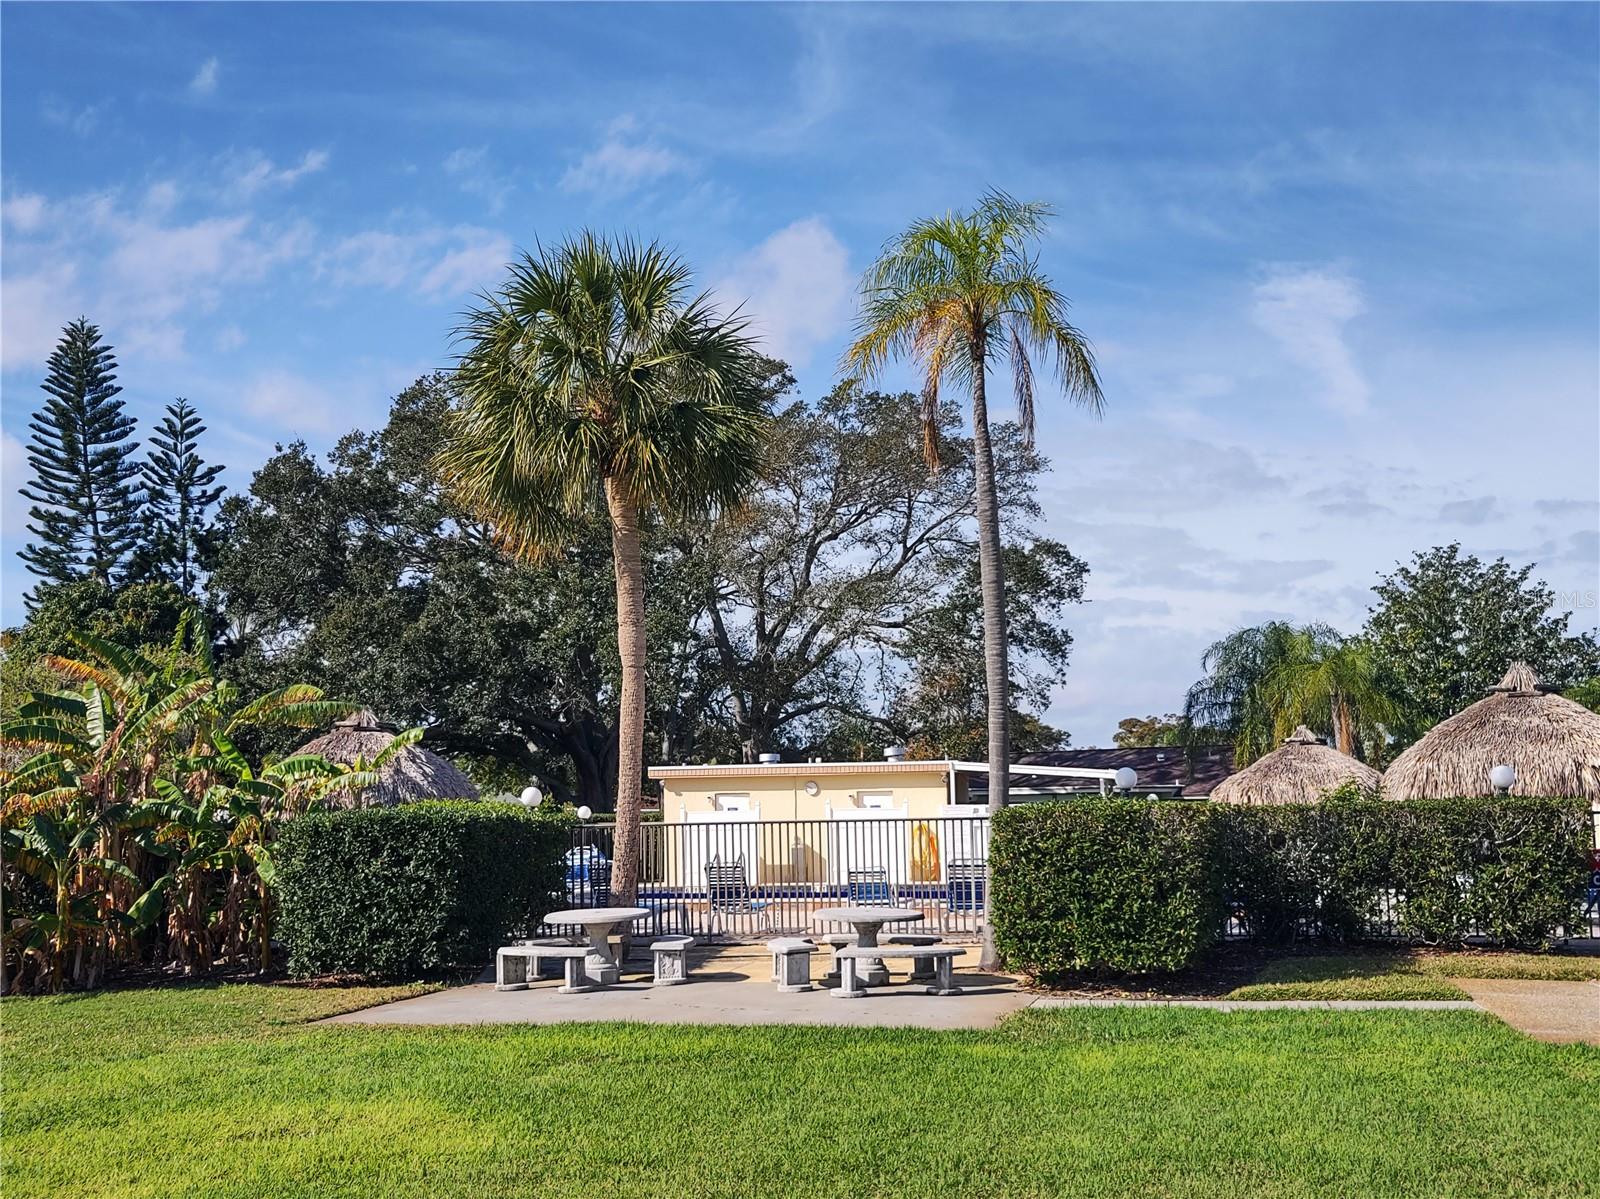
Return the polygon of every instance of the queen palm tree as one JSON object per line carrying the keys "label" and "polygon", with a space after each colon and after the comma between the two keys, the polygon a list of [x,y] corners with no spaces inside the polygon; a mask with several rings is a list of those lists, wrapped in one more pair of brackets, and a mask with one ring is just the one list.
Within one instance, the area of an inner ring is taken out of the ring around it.
{"label": "queen palm tree", "polygon": [[760,463],[767,404],[758,391],[759,363],[740,318],[719,316],[704,295],[690,296],[690,269],[662,247],[584,234],[572,241],[519,259],[505,284],[466,317],[460,333],[466,345],[457,372],[463,400],[454,416],[440,461],[446,479],[513,552],[537,556],[569,545],[574,522],[603,503],[611,521],[621,673],[613,892],[624,903],[636,897],[644,745],[645,625],[641,521],[649,510],[680,518],[735,503],[754,482]]}
{"label": "queen palm tree", "polygon": [[[1068,398],[1098,413],[1104,399],[1090,344],[1066,319],[1068,302],[1040,269],[1034,248],[1052,209],[990,191],[972,212],[958,211],[919,221],[887,244],[862,281],[863,299],[857,337],[846,353],[846,368],[873,377],[893,358],[911,356],[923,374],[922,422],[925,457],[930,470],[938,469],[937,419],[941,384],[949,382],[969,389],[972,405],[975,488],[984,631],[990,812],[1007,802],[1009,680],[1000,531],[985,379],[990,365],[1009,364],[1022,432],[1029,447],[1034,434],[1034,358],[1047,358]],[[985,959],[993,963],[994,951],[986,942]]]}

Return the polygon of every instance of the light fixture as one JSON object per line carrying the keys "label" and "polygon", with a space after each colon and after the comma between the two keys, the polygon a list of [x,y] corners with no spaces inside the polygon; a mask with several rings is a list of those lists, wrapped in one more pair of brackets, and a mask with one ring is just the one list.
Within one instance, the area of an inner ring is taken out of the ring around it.
{"label": "light fixture", "polygon": [[586,805],[576,808],[576,814],[579,820],[585,822],[589,821],[593,815],[592,809]]}
{"label": "light fixture", "polygon": [[530,785],[523,790],[520,795],[520,802],[530,808],[538,807],[544,799],[543,791],[535,785]]}
{"label": "light fixture", "polygon": [[1501,764],[1492,768],[1490,772],[1490,780],[1496,795],[1506,795],[1516,780],[1516,773],[1513,767],[1507,764]]}
{"label": "light fixture", "polygon": [[1138,780],[1138,772],[1130,767],[1124,766],[1117,770],[1114,777],[1116,789],[1126,794],[1135,786]]}
{"label": "light fixture", "polygon": [[813,780],[807,780],[804,785],[805,792],[810,796],[814,797],[819,794],[820,788],[817,782]]}

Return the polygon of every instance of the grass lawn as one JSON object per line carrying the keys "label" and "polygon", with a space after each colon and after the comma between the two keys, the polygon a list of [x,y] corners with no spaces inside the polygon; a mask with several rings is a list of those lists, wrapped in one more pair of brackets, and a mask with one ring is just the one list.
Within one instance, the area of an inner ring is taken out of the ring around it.
{"label": "grass lawn", "polygon": [[1504,952],[1427,953],[1414,951],[1380,951],[1283,957],[1269,962],[1250,984],[1231,991],[1228,999],[1369,999],[1392,1000],[1421,999],[1467,999],[1466,993],[1448,981],[1452,978],[1487,978],[1577,980],[1600,978],[1600,958]]}
{"label": "grass lawn", "polygon": [[1600,1049],[1535,1043],[1480,1013],[1212,1012],[1169,1008],[1027,1012],[993,1032],[599,1025],[465,1028],[307,1027],[303,1021],[388,997],[387,993],[227,985],[2,1002],[5,1121],[3,1164],[6,1197],[395,1196],[1021,1196],[1571,1196],[1594,1184],[1594,1097],[1600,1090]]}

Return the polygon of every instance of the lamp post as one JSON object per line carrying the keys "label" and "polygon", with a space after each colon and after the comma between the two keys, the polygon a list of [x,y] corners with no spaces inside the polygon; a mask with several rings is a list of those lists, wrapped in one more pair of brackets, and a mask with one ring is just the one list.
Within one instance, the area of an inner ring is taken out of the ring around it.
{"label": "lamp post", "polygon": [[530,785],[522,791],[519,798],[521,803],[530,808],[536,808],[542,803],[544,796],[540,788],[535,785]]}
{"label": "lamp post", "polygon": [[1124,766],[1116,771],[1114,778],[1114,784],[1119,793],[1127,795],[1137,783],[1138,779],[1137,771],[1130,767]]}
{"label": "lamp post", "polygon": [[586,805],[576,808],[576,814],[579,820],[583,822],[588,822],[592,817],[593,813],[591,808]]}
{"label": "lamp post", "polygon": [[1511,787],[1516,781],[1516,773],[1513,767],[1507,764],[1494,766],[1490,772],[1490,780],[1496,795],[1503,796],[1508,794]]}

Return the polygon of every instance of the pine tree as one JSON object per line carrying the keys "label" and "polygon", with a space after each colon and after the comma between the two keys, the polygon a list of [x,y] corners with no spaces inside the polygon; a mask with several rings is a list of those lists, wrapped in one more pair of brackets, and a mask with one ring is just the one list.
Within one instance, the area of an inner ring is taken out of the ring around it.
{"label": "pine tree", "polygon": [[43,388],[49,398],[32,421],[28,460],[36,478],[19,493],[32,502],[28,531],[40,540],[29,543],[19,555],[31,572],[55,583],[88,576],[108,585],[119,582],[138,535],[140,495],[132,483],[141,472],[138,463],[129,461],[139,444],[128,440],[136,422],[123,412],[112,347],[101,343],[100,330],[82,318],[67,326],[48,362]]}
{"label": "pine tree", "polygon": [[198,437],[207,430],[193,407],[182,397],[167,406],[165,417],[150,438],[151,446],[143,471],[150,522],[146,541],[139,551],[139,571],[168,579],[186,594],[192,594],[207,549],[208,531],[206,512],[222,495],[226,487],[213,484],[224,467],[204,463],[197,451]]}

